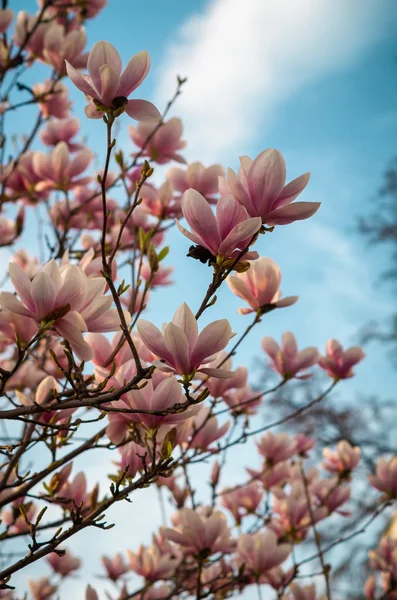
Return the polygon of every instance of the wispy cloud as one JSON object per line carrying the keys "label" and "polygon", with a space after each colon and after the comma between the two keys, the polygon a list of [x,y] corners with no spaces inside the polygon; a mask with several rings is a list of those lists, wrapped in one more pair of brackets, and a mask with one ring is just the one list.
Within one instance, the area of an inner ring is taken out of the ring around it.
{"label": "wispy cloud", "polygon": [[335,71],[347,68],[358,59],[361,53],[382,37],[392,32],[397,20],[397,5],[391,0],[386,0],[380,3],[375,0],[324,0],[320,2],[316,0],[213,0],[203,13],[192,15],[177,32],[176,39],[169,47],[159,71],[157,98],[160,105],[171,95],[176,73],[190,78],[177,110],[184,118],[191,158],[204,155],[208,161],[228,158],[230,152],[237,149],[258,134],[258,127],[265,127],[270,120],[277,103],[315,80]]}

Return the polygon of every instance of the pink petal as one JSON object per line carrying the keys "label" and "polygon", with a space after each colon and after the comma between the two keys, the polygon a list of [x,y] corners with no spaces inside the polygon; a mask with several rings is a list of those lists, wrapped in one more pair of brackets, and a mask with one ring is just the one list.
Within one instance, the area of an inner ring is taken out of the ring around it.
{"label": "pink petal", "polygon": [[202,195],[195,190],[190,189],[183,193],[181,205],[184,217],[193,231],[202,239],[208,249],[216,256],[220,242],[220,238],[217,221],[208,203]]}
{"label": "pink petal", "polygon": [[245,281],[242,280],[239,276],[229,275],[226,279],[227,284],[233,293],[247,302],[252,308],[257,309],[259,306],[257,300],[255,296],[249,288]]}
{"label": "pink petal", "polygon": [[167,347],[163,336],[159,329],[150,322],[141,318],[137,323],[137,330],[145,346],[154,354],[167,361],[168,363],[172,364],[173,362],[172,356]]}
{"label": "pink petal", "polygon": [[289,296],[275,302],[275,305],[279,308],[286,307],[290,306],[294,304],[298,301],[299,297],[297,296]]}
{"label": "pink petal", "polygon": [[321,203],[315,202],[295,202],[293,203],[268,213],[265,217],[265,222],[269,225],[284,225],[289,224],[297,220],[307,219],[316,213],[319,208]]}
{"label": "pink petal", "polygon": [[310,173],[306,173],[295,179],[285,186],[280,194],[277,199],[272,208],[274,210],[292,202],[300,193],[304,190],[308,183],[310,178]]}
{"label": "pink petal", "polygon": [[103,101],[104,105],[110,105],[115,97],[117,96],[117,91],[119,84],[119,75],[113,67],[106,64],[100,67],[99,72],[101,84],[101,97]]}
{"label": "pink petal", "polygon": [[8,310],[13,313],[32,318],[36,318],[34,314],[33,316],[31,312],[35,312],[35,308],[31,311],[29,310],[17,299],[15,295],[9,292],[0,292],[0,303],[2,307]]}
{"label": "pink petal", "polygon": [[189,359],[189,349],[187,337],[184,331],[172,323],[169,323],[166,327],[164,333],[164,337],[169,353],[172,355],[173,363],[180,374],[189,374],[192,370],[191,362]]}
{"label": "pink petal", "polygon": [[177,310],[172,320],[172,322],[185,332],[188,342],[190,352],[192,351],[197,339],[198,335],[198,325],[193,313],[186,303],[183,303]]}
{"label": "pink petal", "polygon": [[249,189],[252,201],[260,216],[264,217],[271,208],[274,201],[279,195],[284,186],[286,177],[286,168],[284,159],[281,153],[277,150],[271,149],[267,149],[260,154],[253,162],[249,170],[248,179]]}
{"label": "pink petal", "polygon": [[128,97],[143,81],[145,79],[150,68],[150,58],[147,51],[141,51],[130,59],[120,77],[119,87],[117,91],[117,96]]}
{"label": "pink petal", "polygon": [[199,335],[193,352],[191,358],[192,363],[198,366],[205,362],[205,359],[225,348],[232,336],[232,331],[228,319],[222,319],[213,322],[206,326]]}
{"label": "pink petal", "polygon": [[197,244],[208,249],[211,253],[215,253],[214,252],[199,236],[192,232],[191,232],[182,226],[177,219],[175,219],[177,227],[182,234],[189,239],[195,244]]}
{"label": "pink petal", "polygon": [[38,319],[41,319],[48,315],[54,308],[54,302],[57,292],[55,283],[49,276],[49,275],[43,272],[39,272],[32,281],[31,290],[33,300],[36,308],[36,312]]}
{"label": "pink petal", "polygon": [[155,106],[150,102],[145,100],[137,99],[129,100],[125,108],[125,112],[132,118],[138,121],[161,121],[161,114]]}
{"label": "pink petal", "polygon": [[101,94],[101,85],[100,68],[104,65],[110,65],[120,77],[122,66],[122,61],[116,48],[109,43],[104,41],[100,41],[95,43],[89,54],[87,65],[88,70],[94,85]]}
{"label": "pink petal", "polygon": [[30,311],[35,311],[35,306],[32,298],[31,291],[31,283],[30,279],[27,274],[20,265],[15,262],[11,262],[9,265],[9,272],[10,278],[14,288],[24,304]]}
{"label": "pink petal", "polygon": [[98,92],[91,86],[81,74],[77,72],[75,68],[66,60],[66,67],[67,73],[69,77],[76,87],[89,96],[95,98],[98,96]]}
{"label": "pink petal", "polygon": [[216,217],[218,222],[218,226],[221,239],[224,240],[234,227],[238,224],[248,219],[248,214],[242,205],[231,195],[221,196],[217,203],[216,210]]}
{"label": "pink petal", "polygon": [[218,253],[222,255],[228,255],[237,248],[243,250],[244,246],[241,242],[245,243],[248,238],[247,246],[251,239],[260,229],[262,223],[260,217],[255,217],[247,220],[235,226],[218,248]]}
{"label": "pink petal", "polygon": [[271,337],[265,336],[262,340],[261,344],[263,349],[274,362],[278,359],[280,352],[280,350],[279,346],[276,341],[272,338]]}

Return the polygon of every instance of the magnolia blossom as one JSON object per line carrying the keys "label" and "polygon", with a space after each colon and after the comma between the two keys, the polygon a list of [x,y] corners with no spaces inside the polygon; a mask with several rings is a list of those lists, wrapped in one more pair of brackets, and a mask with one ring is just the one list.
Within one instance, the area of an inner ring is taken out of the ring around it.
{"label": "magnolia blossom", "polygon": [[[203,375],[200,376],[203,380],[211,395],[215,398],[224,397],[227,392],[233,389],[242,388],[246,383],[248,375],[247,369],[244,367],[240,367],[233,371],[232,376],[226,379],[222,379],[214,377],[210,377]],[[211,363],[207,364],[209,368],[222,368],[228,371],[232,372],[232,360],[224,350],[218,354],[216,359]]]}
{"label": "magnolia blossom", "polygon": [[292,457],[296,452],[296,440],[284,433],[274,434],[272,432],[268,431],[257,444],[258,449],[260,453],[266,460],[269,465],[274,465],[287,459]]}
{"label": "magnolia blossom", "polygon": [[129,571],[130,567],[124,560],[123,556],[119,553],[114,556],[115,557],[110,558],[106,556],[101,556],[101,561],[105,569],[108,578],[115,582],[124,574]]}
{"label": "magnolia blossom", "polygon": [[273,338],[265,336],[262,340],[262,347],[271,359],[270,366],[285,379],[295,377],[299,379],[307,379],[312,375],[305,373],[298,375],[299,372],[312,366],[318,362],[320,356],[318,351],[315,347],[310,347],[300,351],[298,349],[295,337],[290,331],[283,334],[281,348]]}
{"label": "magnolia blossom", "polygon": [[262,257],[255,261],[250,261],[250,267],[247,271],[233,275],[229,275],[226,280],[233,293],[243,299],[249,304],[251,308],[242,308],[238,309],[239,314],[246,314],[272,307],[280,308],[292,305],[297,301],[298,296],[291,296],[281,299],[281,291],[279,288],[281,280],[281,273],[279,267],[272,259],[266,257]]}
{"label": "magnolia blossom", "polygon": [[40,136],[43,143],[48,146],[56,146],[60,142],[65,142],[67,145],[70,152],[74,152],[83,149],[83,145],[70,140],[79,132],[79,120],[76,118],[65,118],[63,119],[51,119],[40,132]]}
{"label": "magnolia blossom", "polygon": [[208,202],[216,203],[215,197],[219,194],[218,185],[218,178],[224,175],[224,170],[221,165],[216,164],[206,168],[200,162],[196,162],[190,164],[186,170],[175,167],[170,168],[167,172],[167,178],[174,190],[182,194],[190,188],[195,190],[205,197]]}
{"label": "magnolia blossom", "polygon": [[195,510],[184,508],[178,512],[174,521],[177,524],[175,529],[162,527],[161,532],[164,537],[183,547],[188,552],[205,558],[218,552],[228,553],[232,550],[233,546],[225,515],[219,511],[213,511],[208,514],[199,514]]}
{"label": "magnolia blossom", "polygon": [[125,473],[126,477],[134,478],[138,471],[140,471],[150,461],[146,456],[146,449],[131,441],[118,448],[121,455],[121,460],[117,464],[120,470]]}
{"label": "magnolia blossom", "polygon": [[156,124],[144,122],[140,123],[137,127],[129,126],[129,133],[133,143],[141,149],[139,155],[148,157],[153,161],[159,164],[164,164],[173,160],[182,163],[186,162],[184,158],[179,154],[179,150],[186,148],[186,142],[181,140],[183,128],[181,120],[174,117],[160,126],[152,136],[151,134]]}
{"label": "magnolia blossom", "polygon": [[378,490],[384,492],[391,498],[397,498],[397,456],[393,456],[388,460],[382,457],[378,461],[376,467],[376,474],[368,476],[369,483]]}
{"label": "magnolia blossom", "polygon": [[23,223],[24,219],[24,209],[22,209],[17,217],[15,221],[5,218],[0,216],[0,246],[7,246],[11,244],[19,237],[22,232]]}
{"label": "magnolia blossom", "polygon": [[221,495],[221,504],[230,511],[235,519],[237,524],[240,524],[243,516],[254,513],[262,500],[263,496],[263,492],[255,481],[243,486],[238,486],[234,489],[229,490],[227,489],[222,490]]}
{"label": "magnolia blossom", "polygon": [[46,559],[48,563],[54,571],[64,577],[70,574],[70,573],[79,569],[81,565],[81,560],[77,557],[73,556],[69,551],[65,551],[67,552],[62,556],[60,556],[56,553],[50,553]]}
{"label": "magnolia blossom", "polygon": [[[236,259],[253,241],[254,236],[258,233],[261,226],[261,220],[257,218],[249,218],[246,210],[231,196],[224,196],[218,201],[215,216],[208,203],[202,195],[194,189],[190,189],[183,194],[182,201],[182,207],[183,215],[192,231],[186,229],[176,221],[179,230],[189,239],[199,246],[209,251],[211,260],[216,261],[216,257]],[[246,259],[255,258],[257,254],[246,252],[242,258]]]}
{"label": "magnolia blossom", "polygon": [[153,535],[153,544],[149,547],[139,546],[138,551],[135,553],[127,549],[127,553],[131,568],[134,572],[144,577],[147,582],[155,582],[162,579],[168,579],[173,575],[180,560],[175,554],[170,547],[164,552],[160,546],[157,538]]}
{"label": "magnolia blossom", "polygon": [[25,202],[34,204],[48,196],[48,190],[42,189],[41,182],[41,178],[34,169],[33,160],[35,153],[30,151],[22,155],[16,166],[8,176],[5,184],[7,192],[12,199],[17,200],[19,199]]}
{"label": "magnolia blossom", "polygon": [[57,500],[61,505],[74,510],[77,507],[82,507],[85,511],[95,507],[98,491],[98,485],[91,492],[87,491],[87,481],[83,472],[79,472],[72,481],[67,480],[57,492]]}
{"label": "magnolia blossom", "polygon": [[172,322],[163,326],[163,333],[149,321],[140,319],[137,324],[139,334],[147,348],[161,360],[154,361],[155,366],[166,372],[176,372],[191,379],[197,371],[216,377],[229,377],[229,372],[221,369],[208,368],[204,366],[213,360],[218,353],[224,349],[232,336],[230,324],[225,318],[211,323],[199,334],[197,322],[190,308],[184,302],[175,313]]}
{"label": "magnolia blossom", "polygon": [[43,577],[37,580],[28,579],[28,583],[30,591],[34,600],[51,600],[54,596],[57,591],[57,587],[51,583],[48,577]]}
{"label": "magnolia blossom", "polygon": [[143,82],[150,68],[150,60],[147,52],[143,51],[131,58],[123,72],[122,71],[122,61],[116,48],[109,43],[104,41],[95,43],[89,54],[87,64],[89,75],[83,76],[66,60],[67,73],[72,81],[89,99],[89,103],[84,111],[89,118],[101,118],[107,112],[113,112],[122,109],[132,118],[140,121],[161,119],[161,115],[152,103],[145,100],[128,100],[128,96]]}
{"label": "magnolia blossom", "polygon": [[323,449],[323,455],[324,459],[323,466],[326,470],[334,473],[338,473],[342,475],[349,473],[357,467],[361,459],[361,451],[359,446],[352,447],[348,441],[342,440],[337,445],[335,453],[329,448],[327,447]]}
{"label": "magnolia blossom", "polygon": [[[181,386],[174,377],[168,377],[156,385],[150,380],[145,387],[140,390],[133,390],[124,395],[120,400],[112,402],[112,407],[119,409],[135,410],[139,412],[124,413],[120,412],[109,412],[109,425],[107,429],[107,434],[114,444],[118,444],[123,440],[128,430],[128,426],[131,421],[139,423],[148,429],[156,429],[161,423],[177,423],[191,417],[199,410],[199,406],[192,406],[181,412],[166,412],[171,409],[176,405],[182,404],[185,400]],[[150,414],[150,411],[159,412],[166,411],[163,416],[154,414]],[[138,411],[148,411],[141,413]]]}
{"label": "magnolia blossom", "polygon": [[230,427],[230,422],[228,421],[219,427],[218,421],[215,415],[210,416],[210,407],[202,407],[192,423],[191,432],[191,438],[189,442],[189,447],[204,450],[208,450],[213,451],[210,447],[213,443],[223,437]]}
{"label": "magnolia blossom", "polygon": [[330,339],[326,346],[326,356],[320,357],[318,364],[327,372],[329,376],[337,380],[349,378],[354,375],[352,368],[366,356],[360,347],[352,347],[345,351],[339,342],[334,339]]}
{"label": "magnolia blossom", "polygon": [[92,152],[87,148],[79,151],[72,160],[70,156],[68,145],[63,141],[58,143],[55,147],[48,155],[41,152],[36,152],[33,157],[33,166],[38,176],[42,179],[41,183],[36,186],[40,189],[60,189],[66,191],[73,187],[81,186],[90,182],[92,177],[78,177],[82,172],[86,170],[92,160],[93,156]]}
{"label": "magnolia blossom", "polygon": [[[92,349],[83,339],[82,332],[86,331],[99,332],[118,331],[120,323],[117,309],[110,309],[113,300],[111,296],[107,297],[103,295],[106,285],[106,280],[101,277],[88,278],[82,269],[76,266],[68,264],[60,269],[53,259],[41,268],[31,281],[25,271],[16,263],[10,263],[9,268],[10,279],[22,302],[9,292],[0,292],[0,304],[11,312],[33,319],[40,325],[51,323],[53,328],[65,339],[69,341],[72,348],[81,360],[90,360],[93,355]],[[124,315],[127,321],[131,318],[125,310]]]}
{"label": "magnolia blossom", "polygon": [[234,389],[227,390],[222,397],[225,402],[230,408],[232,413],[236,416],[244,414],[249,415],[255,414],[256,410],[262,401],[262,395],[255,392],[252,389],[249,385],[245,385],[245,386]]}
{"label": "magnolia blossom", "polygon": [[68,117],[71,106],[71,102],[68,97],[67,89],[63,83],[59,81],[55,83],[51,80],[47,80],[42,83],[38,83],[33,86],[33,90],[35,97],[38,101],[38,105],[42,114],[46,118],[52,116],[61,119]]}
{"label": "magnolia blossom", "polygon": [[87,54],[82,54],[86,41],[86,35],[83,28],[79,28],[66,32],[64,27],[56,22],[52,22],[45,32],[43,43],[42,57],[45,62],[49,64],[58,72],[63,75],[66,74],[65,59],[76,68],[85,68],[87,63]]}
{"label": "magnolia blossom", "polygon": [[[46,376],[37,387],[35,395],[28,395],[18,390],[15,392],[18,399],[23,406],[30,406],[34,404],[50,406],[52,402],[56,401],[59,390],[58,384],[56,380],[53,376]],[[48,409],[37,416],[37,419],[44,423],[66,423],[69,419],[70,415],[76,410],[73,408],[69,409],[59,410],[52,410]]]}
{"label": "magnolia blossom", "polygon": [[266,149],[253,161],[246,156],[240,158],[241,167],[237,176],[230,168],[227,174],[227,179],[220,177],[219,182],[219,188],[222,195],[232,194],[247,211],[251,217],[261,217],[263,223],[270,225],[283,225],[311,217],[319,209],[320,203],[316,202],[296,202],[291,204],[304,189],[309,181],[309,173],[302,175],[285,186],[286,178],[286,165],[282,155],[278,150]]}
{"label": "magnolia blossom", "polygon": [[257,577],[277,566],[283,563],[291,552],[291,545],[283,543],[278,545],[276,534],[268,529],[267,531],[253,534],[242,534],[239,538],[237,544],[237,560],[238,564],[245,565],[245,570],[251,572]]}

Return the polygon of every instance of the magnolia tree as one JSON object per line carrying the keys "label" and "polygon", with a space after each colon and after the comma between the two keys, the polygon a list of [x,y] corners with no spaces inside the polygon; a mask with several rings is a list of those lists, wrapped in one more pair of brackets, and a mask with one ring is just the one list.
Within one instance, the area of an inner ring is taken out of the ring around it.
{"label": "magnolia tree", "polygon": [[[163,527],[153,532],[152,545],[123,548],[114,556],[99,556],[114,599],[226,598],[256,587],[258,594],[290,600],[336,599],[333,560],[348,553],[348,541],[365,532],[380,515],[392,510],[397,497],[397,456],[380,457],[372,473],[365,472],[360,448],[343,439],[333,448],[323,448],[323,459],[317,465],[312,450],[317,441],[310,436],[284,434],[281,426],[309,412],[348,378],[364,355],[358,346],[346,350],[334,339],[327,342],[324,356],[314,347],[299,350],[293,333],[284,332],[280,341],[263,337],[262,348],[278,378],[276,385],[254,392],[246,368],[238,365],[239,344],[275,310],[287,309],[298,297],[281,297],[280,270],[272,259],[261,255],[268,235],[277,236],[278,227],[311,217],[319,209],[319,203],[295,201],[309,182],[308,173],[286,184],[286,163],[278,150],[266,149],[253,160],[242,156],[239,172],[197,163],[167,169],[160,187],[150,182],[154,167],[184,162],[181,120],[166,116],[185,81],[179,77],[177,88],[164,113],[134,94],[149,72],[149,57],[145,50],[133,56],[123,68],[117,49],[101,40],[85,53],[85,23],[103,9],[107,0],[39,0],[37,14],[13,13],[4,0],[0,11],[1,145],[1,192],[0,245],[10,250],[11,258],[0,299],[0,374],[2,434],[0,478],[1,597],[9,600],[25,596],[17,573],[34,564],[38,577],[27,579],[28,598],[50,600],[62,594],[62,580],[75,574],[82,565],[74,535],[92,528],[101,545],[111,523],[105,520],[109,507],[132,500],[144,487],[158,488],[173,513],[169,520],[163,509]],[[171,283],[172,267],[165,267],[167,231],[174,226],[192,242],[186,262],[208,274],[208,289],[197,289],[197,307],[181,304],[161,331],[144,315],[152,295]],[[370,554],[371,573],[360,589],[367,599],[397,598],[397,540],[384,535]],[[258,420],[264,400],[295,381],[308,379],[316,368],[325,372],[329,385],[281,419]],[[86,98],[85,119],[100,119],[105,157],[99,174],[90,169],[94,153],[79,140],[79,121],[72,115],[67,86],[76,86]],[[236,334],[225,317],[202,326],[202,314],[210,319],[221,285],[242,299]],[[29,235],[25,222],[38,210],[46,210],[46,261],[28,253]],[[103,490],[74,465],[100,447],[105,454],[108,484]],[[36,120],[24,122],[27,130],[17,142],[8,123],[28,105],[37,111]],[[239,483],[227,481],[227,469],[243,446],[250,463]],[[363,519],[345,507],[353,495],[371,499],[372,512]],[[128,129],[134,149],[120,149],[116,138],[123,113],[133,120]],[[40,62],[48,67],[48,78],[31,86],[22,79]],[[84,581],[87,600],[96,600],[104,591],[93,577]],[[328,541],[336,521],[344,518],[347,532]],[[196,468],[206,469],[208,485],[197,488]]]}

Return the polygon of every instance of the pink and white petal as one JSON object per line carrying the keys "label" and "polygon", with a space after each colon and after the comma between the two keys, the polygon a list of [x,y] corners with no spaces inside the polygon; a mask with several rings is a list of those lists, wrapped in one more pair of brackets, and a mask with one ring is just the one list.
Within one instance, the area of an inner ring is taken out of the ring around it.
{"label": "pink and white petal", "polygon": [[190,374],[193,369],[192,364],[189,358],[189,349],[188,340],[185,332],[173,323],[169,323],[165,328],[164,337],[168,350],[171,355],[173,360],[172,362],[180,374]]}
{"label": "pink and white petal", "polygon": [[[252,238],[259,230],[262,224],[260,217],[254,217],[242,222],[235,226],[223,241],[219,247],[218,252],[221,255],[230,256],[236,248],[243,250],[250,242]],[[242,242],[247,243],[245,247]],[[248,243],[245,242],[248,238]]]}
{"label": "pink and white petal", "polygon": [[199,245],[206,248],[213,254],[213,250],[197,235],[193,232],[191,232],[182,226],[177,219],[175,219],[177,227],[182,234],[189,239],[195,244]]}
{"label": "pink and white petal", "polygon": [[271,337],[267,336],[265,336],[262,340],[261,344],[264,351],[274,362],[278,359],[280,352],[280,348],[276,341]]}
{"label": "pink and white petal", "polygon": [[121,443],[124,439],[128,431],[127,422],[124,417],[115,413],[109,413],[109,425],[107,426],[106,433],[109,438],[113,443],[117,445]]}
{"label": "pink and white petal", "polygon": [[87,68],[94,85],[101,95],[101,85],[100,68],[104,65],[110,65],[120,77],[122,66],[122,62],[119,54],[115,47],[109,43],[104,41],[100,41],[95,43],[90,52],[87,63]]}
{"label": "pink and white petal", "polygon": [[66,60],[65,62],[66,66],[66,70],[69,77],[76,87],[81,91],[87,95],[93,98],[98,98],[98,93],[82,75]]}
{"label": "pink and white petal", "polygon": [[169,364],[173,364],[172,356],[167,347],[162,332],[150,322],[141,318],[137,323],[137,330],[143,342],[148,349],[161,359],[165,359]]}
{"label": "pink and white petal", "polygon": [[18,263],[14,262],[10,262],[9,267],[9,273],[11,281],[15,290],[27,308],[32,311],[35,311],[35,306],[32,298],[31,291],[31,280],[27,274]]}
{"label": "pink and white petal", "polygon": [[152,121],[155,122],[161,120],[161,114],[155,106],[150,102],[145,100],[137,99],[132,99],[134,100],[129,100],[125,108],[125,112],[132,118],[140,122]]}
{"label": "pink and white petal", "polygon": [[86,106],[84,110],[85,113],[88,118],[97,119],[101,119],[104,115],[103,111],[97,109],[97,108],[93,102],[89,102]]}
{"label": "pink and white petal", "polygon": [[120,77],[119,87],[117,91],[117,96],[122,97],[128,97],[143,81],[146,77],[150,68],[150,58],[147,51],[141,51],[130,59]]}
{"label": "pink and white petal", "polygon": [[253,309],[245,308],[238,308],[237,310],[238,314],[244,315],[246,314],[250,314],[254,312],[254,310]]}
{"label": "pink and white petal", "polygon": [[84,148],[76,154],[75,158],[71,161],[69,169],[69,176],[71,179],[85,171],[91,162],[93,158],[93,153],[88,148]]}
{"label": "pink and white petal", "polygon": [[101,97],[105,106],[110,106],[113,100],[117,95],[117,91],[119,84],[119,75],[112,66],[106,64],[100,67],[99,72],[101,83]]}
{"label": "pink and white petal", "polygon": [[310,173],[306,173],[292,181],[285,186],[278,197],[272,208],[274,210],[279,208],[285,205],[289,204],[304,190],[308,183],[310,178]]}
{"label": "pink and white petal", "polygon": [[218,201],[216,207],[216,216],[218,223],[219,232],[221,240],[224,240],[236,225],[248,219],[248,215],[246,209],[231,195],[223,195]]}
{"label": "pink and white petal", "polygon": [[[87,322],[87,327],[90,332],[116,332],[120,330],[120,317],[118,313],[117,309],[111,309],[104,313],[91,317]],[[128,311],[123,310],[124,317],[127,323],[130,323],[131,317]]]}
{"label": "pink and white petal", "polygon": [[182,393],[180,385],[174,377],[166,377],[155,389],[151,398],[151,410],[165,410],[173,406],[177,403],[181,401],[181,395]]}
{"label": "pink and white petal", "polygon": [[37,273],[32,282],[31,288],[32,298],[35,305],[35,310],[38,320],[39,320],[47,316],[55,307],[54,303],[57,291],[56,286],[54,282],[47,273],[40,272]]}
{"label": "pink and white petal", "polygon": [[222,369],[223,368],[210,368],[204,367],[197,370],[201,373],[203,373],[211,377],[222,379],[228,379],[232,378],[235,374],[235,372],[230,371]]}
{"label": "pink and white petal", "polygon": [[172,324],[173,323],[185,332],[188,342],[190,352],[192,351],[196,342],[198,335],[198,325],[193,313],[186,303],[183,303],[177,310],[172,320]]}
{"label": "pink and white petal", "polygon": [[226,319],[222,319],[213,322],[206,326],[198,336],[191,358],[192,363],[198,367],[199,366],[206,361],[207,357],[218,352],[226,347],[233,334],[229,321]]}
{"label": "pink and white petal", "polygon": [[267,149],[260,154],[253,162],[249,170],[248,179],[249,190],[252,201],[260,216],[264,217],[271,207],[274,201],[279,195],[284,187],[286,176],[286,167],[284,159],[282,155],[278,150],[272,149]]}
{"label": "pink and white petal", "polygon": [[297,220],[303,220],[309,218],[317,212],[321,204],[317,202],[295,202],[292,204],[288,204],[288,205],[273,211],[264,216],[264,221],[269,225],[284,225],[289,224]]}
{"label": "pink and white petal", "polygon": [[297,362],[298,370],[304,369],[312,366],[318,362],[320,355],[316,347],[309,347],[299,352],[297,358]]}
{"label": "pink and white petal", "polygon": [[298,349],[296,339],[293,333],[289,331],[288,331],[283,334],[282,339],[282,347],[283,353],[287,355],[289,357],[293,357],[297,355]]}
{"label": "pink and white petal", "polygon": [[13,313],[32,318],[36,321],[35,314],[35,308],[32,312],[24,306],[16,297],[15,295],[10,292],[0,292],[0,305],[5,309]]}
{"label": "pink and white petal", "polygon": [[275,302],[275,305],[279,308],[291,306],[297,302],[299,298],[298,296],[289,296]]}
{"label": "pink and white petal", "polygon": [[243,279],[237,275],[229,275],[226,279],[227,284],[233,293],[247,302],[252,308],[256,310],[259,306],[256,298]]}
{"label": "pink and white petal", "polygon": [[70,304],[72,310],[78,310],[82,308],[86,299],[87,287],[87,278],[78,266],[72,265],[67,265],[62,274],[62,285],[55,298],[54,305],[61,307]]}
{"label": "pink and white petal", "polygon": [[[246,189],[242,183],[239,178],[233,170],[229,168],[227,172],[227,178],[229,191],[245,208],[250,216],[254,217],[261,216],[253,202],[249,194],[248,189]],[[220,186],[221,195],[225,193],[221,190],[221,185]],[[221,178],[219,179],[220,183],[221,183]]]}
{"label": "pink and white petal", "polygon": [[203,241],[205,246],[216,256],[220,243],[220,238],[217,221],[213,212],[205,198],[200,193],[193,189],[189,189],[183,194],[181,203],[183,215],[190,227]]}

